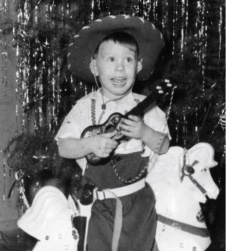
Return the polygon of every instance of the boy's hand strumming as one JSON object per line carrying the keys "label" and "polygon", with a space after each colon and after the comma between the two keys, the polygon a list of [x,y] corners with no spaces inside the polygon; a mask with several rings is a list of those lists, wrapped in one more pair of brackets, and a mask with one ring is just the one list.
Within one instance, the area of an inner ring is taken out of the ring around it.
{"label": "boy's hand strumming", "polygon": [[107,158],[111,153],[118,145],[118,142],[113,139],[112,138],[116,135],[116,131],[112,132],[102,134],[95,136],[92,137],[92,152],[98,157],[103,158]]}

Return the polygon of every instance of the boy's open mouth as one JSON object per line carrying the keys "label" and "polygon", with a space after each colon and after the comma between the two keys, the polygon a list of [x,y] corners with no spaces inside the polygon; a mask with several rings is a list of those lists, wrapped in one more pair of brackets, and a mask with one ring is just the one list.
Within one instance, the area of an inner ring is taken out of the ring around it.
{"label": "boy's open mouth", "polygon": [[111,79],[114,83],[119,84],[123,84],[125,82],[126,78],[122,77],[116,77],[118,78],[113,78]]}

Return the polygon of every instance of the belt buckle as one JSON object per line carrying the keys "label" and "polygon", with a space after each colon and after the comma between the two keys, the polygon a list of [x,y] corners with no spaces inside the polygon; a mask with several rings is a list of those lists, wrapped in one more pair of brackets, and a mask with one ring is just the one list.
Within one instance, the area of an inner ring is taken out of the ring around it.
{"label": "belt buckle", "polygon": [[[95,192],[96,192],[96,197],[98,200],[105,200],[106,199],[105,192],[103,190],[96,190]],[[103,195],[101,196],[101,195]],[[102,198],[101,198],[102,197]]]}

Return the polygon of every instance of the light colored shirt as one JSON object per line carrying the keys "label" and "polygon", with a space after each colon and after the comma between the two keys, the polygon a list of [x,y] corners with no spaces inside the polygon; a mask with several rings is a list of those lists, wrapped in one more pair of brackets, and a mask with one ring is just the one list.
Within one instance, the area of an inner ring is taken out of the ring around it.
{"label": "light colored shirt", "polygon": [[[56,141],[60,138],[79,138],[86,127],[92,125],[91,104],[91,100],[94,99],[95,101],[95,114],[96,124],[102,124],[108,119],[111,114],[115,113],[119,113],[124,114],[129,111],[145,98],[145,96],[131,92],[120,100],[114,101],[109,100],[101,95],[101,88],[97,91],[89,94],[78,101],[68,114],[64,120],[56,136]],[[165,113],[158,107],[156,106],[148,111],[147,110],[143,118],[146,125],[147,125],[156,131],[164,133],[170,136]],[[150,158],[154,156],[154,152],[146,146],[144,147],[141,140],[131,139],[120,143],[115,151],[115,154],[125,154],[134,152],[143,151],[142,156],[149,156]],[[77,160],[78,163],[84,171],[86,164],[86,158],[82,158]],[[104,102],[106,104],[106,108],[104,111],[101,107]]]}

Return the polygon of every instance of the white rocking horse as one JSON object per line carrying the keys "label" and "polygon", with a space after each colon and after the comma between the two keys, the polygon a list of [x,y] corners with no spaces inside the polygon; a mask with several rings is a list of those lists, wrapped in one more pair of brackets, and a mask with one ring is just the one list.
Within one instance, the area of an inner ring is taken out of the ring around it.
{"label": "white rocking horse", "polygon": [[217,163],[214,159],[214,151],[211,145],[207,143],[198,143],[190,149],[186,151],[182,148],[177,146],[171,147],[166,154],[158,156],[158,159],[154,167],[148,176],[147,181],[153,189],[156,197],[156,208],[158,216],[156,240],[159,251],[203,251],[207,249],[211,242],[209,234],[202,212],[201,208],[199,203],[206,203],[207,196],[211,199],[216,199],[219,193],[219,189],[212,179],[209,168],[216,167]]}

